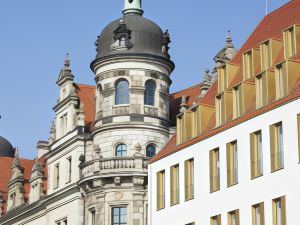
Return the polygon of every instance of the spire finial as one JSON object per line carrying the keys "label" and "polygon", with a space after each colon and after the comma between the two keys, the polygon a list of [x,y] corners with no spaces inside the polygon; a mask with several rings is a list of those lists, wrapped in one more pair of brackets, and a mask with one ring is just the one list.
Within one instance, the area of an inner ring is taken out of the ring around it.
{"label": "spire finial", "polygon": [[69,68],[70,66],[70,64],[69,53],[66,53],[66,57],[64,63],[65,68]]}
{"label": "spire finial", "polygon": [[229,29],[228,32],[226,42],[226,47],[230,47],[233,48],[233,44],[232,41],[233,43],[231,32]]}
{"label": "spire finial", "polygon": [[132,14],[137,14],[142,15],[143,13],[141,0],[125,0],[125,6],[123,12],[124,15],[134,13]]}

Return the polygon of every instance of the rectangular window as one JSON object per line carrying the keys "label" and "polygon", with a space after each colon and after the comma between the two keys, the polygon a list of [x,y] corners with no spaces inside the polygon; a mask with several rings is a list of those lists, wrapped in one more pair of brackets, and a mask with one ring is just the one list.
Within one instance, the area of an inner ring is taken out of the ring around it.
{"label": "rectangular window", "polygon": [[272,64],[271,54],[271,50],[270,41],[267,41],[261,44],[261,63],[262,71],[264,71],[270,68]]}
{"label": "rectangular window", "polygon": [[165,171],[161,171],[157,173],[157,210],[162,209],[165,207]]}
{"label": "rectangular window", "polygon": [[228,225],[240,225],[239,212],[239,210],[235,210],[228,213]]}
{"label": "rectangular window", "polygon": [[286,58],[289,58],[295,55],[296,53],[296,44],[295,31],[294,27],[291,27],[291,28],[285,31],[284,33],[285,49]]}
{"label": "rectangular window", "polygon": [[10,208],[14,208],[16,204],[16,193],[12,193],[11,195],[10,193],[10,199],[9,197],[10,201]]}
{"label": "rectangular window", "polygon": [[89,210],[90,213],[89,218],[89,222],[90,220],[89,224],[92,225],[96,225],[96,213],[95,208],[93,208]]}
{"label": "rectangular window", "polygon": [[60,168],[59,164],[60,163],[56,164],[54,169],[55,171],[54,172],[55,178],[54,176],[54,180],[55,184],[54,182],[54,188],[58,188],[59,186],[60,178],[59,169],[60,171],[59,167]]}
{"label": "rectangular window", "polygon": [[252,207],[252,224],[255,225],[263,225],[265,224],[264,213],[264,203],[259,203],[261,204],[257,204],[253,206]]}
{"label": "rectangular window", "polygon": [[213,192],[220,190],[220,164],[219,149],[217,148],[218,149],[211,150],[209,155],[210,159],[210,191]]}
{"label": "rectangular window", "polygon": [[61,118],[60,116],[61,130],[61,136],[65,135],[67,132],[67,114],[63,115]]}
{"label": "rectangular window", "polygon": [[262,135],[261,131],[258,131],[251,134],[250,135],[250,144],[251,168],[251,177],[252,179],[259,176],[263,175],[263,158],[262,139]]}
{"label": "rectangular window", "polygon": [[266,75],[264,72],[263,74],[256,76],[256,108],[260,108],[266,105],[268,100],[267,99],[267,94],[266,79]]}
{"label": "rectangular window", "polygon": [[273,225],[286,225],[286,206],[285,197],[279,197],[281,198],[274,199],[273,202],[273,221]]}
{"label": "rectangular window", "polygon": [[218,215],[210,218],[212,219],[209,221],[211,221],[210,224],[213,225],[221,225],[221,215]]}
{"label": "rectangular window", "polygon": [[287,91],[287,77],[285,70],[286,65],[287,64],[283,63],[276,66],[275,74],[276,86],[276,99],[278,99],[282,98],[286,95]]}
{"label": "rectangular window", "polygon": [[67,182],[65,183],[71,182],[72,178],[72,158],[70,157],[68,158],[67,159]]}
{"label": "rectangular window", "polygon": [[127,225],[127,207],[114,207],[116,208],[112,208],[112,225]]}
{"label": "rectangular window", "polygon": [[194,198],[194,159],[190,159],[185,161],[185,199],[186,201],[190,200]]}
{"label": "rectangular window", "polygon": [[224,67],[220,67],[218,70],[218,92],[220,92],[224,91],[227,85],[226,86],[227,81],[226,66],[222,66]]}
{"label": "rectangular window", "polygon": [[233,109],[234,118],[236,118],[242,115],[243,113],[243,103],[242,86],[240,85],[233,88],[233,96],[234,100]]}
{"label": "rectangular window", "polygon": [[270,126],[270,144],[271,150],[270,148],[271,160],[271,170],[274,171],[281,169],[284,167],[284,157],[283,138],[283,129],[281,121],[280,123],[275,124]]}
{"label": "rectangular window", "polygon": [[179,166],[178,164],[171,167],[170,182],[170,187],[171,205],[175,205],[179,203]]}
{"label": "rectangular window", "polygon": [[244,79],[246,80],[253,77],[253,66],[252,51],[250,51],[246,53],[245,52],[244,57],[243,63],[244,69]]}
{"label": "rectangular window", "polygon": [[227,183],[228,187],[234,185],[238,183],[238,154],[237,141],[233,141],[235,142],[228,143],[227,146]]}
{"label": "rectangular window", "polygon": [[217,96],[216,99],[217,116],[217,126],[220,126],[225,123],[225,107],[224,94]]}

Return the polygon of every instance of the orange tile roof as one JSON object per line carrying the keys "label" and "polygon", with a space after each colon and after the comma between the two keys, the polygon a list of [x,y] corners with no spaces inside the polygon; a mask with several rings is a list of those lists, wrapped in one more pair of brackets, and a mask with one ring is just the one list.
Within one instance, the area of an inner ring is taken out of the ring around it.
{"label": "orange tile roof", "polygon": [[[243,78],[242,73],[242,57],[243,53],[253,48],[259,47],[260,43],[271,38],[283,40],[283,30],[290,27],[295,24],[300,24],[300,0],[293,0],[265,17],[256,28],[237,54],[230,63],[239,65],[239,68],[233,79],[233,80],[229,86],[231,88],[242,82]],[[275,96],[271,96],[274,102],[263,108],[256,110],[255,103],[255,98],[253,98],[252,104],[247,106],[245,115],[235,120],[233,120],[222,126],[215,128],[215,114],[210,118],[206,118],[209,120],[209,124],[204,130],[203,134],[176,147],[175,135],[164,148],[151,160],[151,163],[155,162],[163,158],[200,141],[210,137],[248,120],[261,114],[271,110],[281,105],[300,97],[300,79],[299,79],[290,95],[285,98],[275,102]],[[204,97],[199,104],[204,105],[208,105],[215,106],[215,99],[217,92],[217,81],[216,81]],[[284,51],[282,48],[275,59],[275,64],[281,62],[284,58]],[[291,60],[300,61],[300,45],[298,45],[298,54],[291,58]],[[254,83],[254,79],[246,81],[252,83]],[[261,71],[254,71],[257,74]]]}
{"label": "orange tile roof", "polygon": [[75,84],[76,88],[76,92],[80,100],[84,105],[83,109],[85,113],[85,124],[89,126],[94,122],[95,114],[95,96],[96,88],[97,87],[88,85],[80,84]]}

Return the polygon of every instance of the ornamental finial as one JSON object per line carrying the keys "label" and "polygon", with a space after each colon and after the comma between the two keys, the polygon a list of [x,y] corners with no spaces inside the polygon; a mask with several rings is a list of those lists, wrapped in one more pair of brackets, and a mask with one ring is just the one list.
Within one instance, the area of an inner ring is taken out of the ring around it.
{"label": "ornamental finial", "polygon": [[142,15],[143,13],[141,0],[125,0],[125,6],[123,12],[124,15],[129,14],[137,14]]}

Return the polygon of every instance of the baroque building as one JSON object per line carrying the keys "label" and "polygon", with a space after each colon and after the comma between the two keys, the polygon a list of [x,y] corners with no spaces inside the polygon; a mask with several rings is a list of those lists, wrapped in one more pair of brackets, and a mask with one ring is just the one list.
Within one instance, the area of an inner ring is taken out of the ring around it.
{"label": "baroque building", "polygon": [[[228,61],[216,67],[215,71],[217,75],[216,79],[203,97],[194,105],[183,104],[182,110],[177,115],[177,121],[176,132],[165,147],[149,161],[149,224],[196,225],[201,224],[222,225],[267,225],[271,224],[276,225],[299,224],[300,218],[300,108],[300,0],[292,0],[280,8],[269,14],[263,19],[237,53]],[[215,59],[223,53],[217,55]]]}

